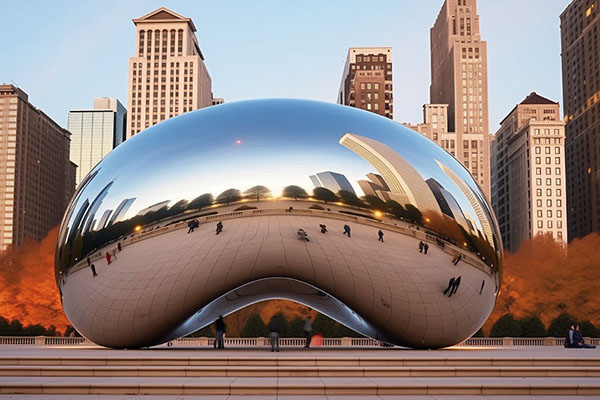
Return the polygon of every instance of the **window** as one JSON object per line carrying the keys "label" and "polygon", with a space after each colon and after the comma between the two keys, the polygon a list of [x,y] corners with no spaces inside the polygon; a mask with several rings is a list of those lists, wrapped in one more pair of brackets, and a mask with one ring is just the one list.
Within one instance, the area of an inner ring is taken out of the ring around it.
{"label": "window", "polygon": [[537,210],[537,217],[541,217],[539,218],[543,217],[543,214],[542,210]]}
{"label": "window", "polygon": [[562,218],[562,212],[561,210],[557,210],[557,216],[558,218]]}
{"label": "window", "polygon": [[551,152],[551,151],[550,147],[545,147],[545,154],[550,154]]}
{"label": "window", "polygon": [[[562,228],[562,221],[557,221],[557,228]],[[560,238],[562,237],[562,232],[558,232],[559,239]]]}
{"label": "window", "polygon": [[547,217],[551,218],[552,216],[552,210],[547,210]]}
{"label": "window", "polygon": [[536,178],[536,185],[541,186],[542,184],[542,179],[540,178]]}
{"label": "window", "polygon": [[541,164],[541,157],[536,157],[535,159],[535,163],[537,164]]}
{"label": "window", "polygon": [[538,196],[542,196],[542,189],[537,189],[536,191],[536,195]]}
{"label": "window", "polygon": [[542,200],[540,199],[538,199],[536,203],[538,207],[542,207]]}
{"label": "window", "polygon": [[559,186],[561,185],[561,178],[556,178],[556,185]]}
{"label": "window", "polygon": [[556,195],[558,196],[562,196],[562,191],[561,189],[557,189],[556,191]]}
{"label": "window", "polygon": [[550,189],[546,189],[546,194],[547,196],[551,196],[552,194],[552,190]]}
{"label": "window", "polygon": [[360,85],[360,89],[363,90],[365,89],[365,83],[361,83]]}
{"label": "window", "polygon": [[555,147],[555,154],[560,154],[560,147]]}
{"label": "window", "polygon": [[556,175],[560,175],[561,174],[561,170],[558,166],[556,169],[555,167],[555,173]]}
{"label": "window", "polygon": [[560,157],[555,157],[555,164],[560,164]]}
{"label": "window", "polygon": [[[552,228],[552,221],[547,221],[547,226],[548,228]],[[551,215],[551,212],[550,213]]]}
{"label": "window", "polygon": [[557,207],[562,207],[562,200],[558,199],[560,200],[556,200],[556,203]]}
{"label": "window", "polygon": [[547,205],[547,207],[552,207],[552,201],[551,199],[547,199],[546,203]]}
{"label": "window", "polygon": [[535,147],[535,154],[541,154],[541,147],[537,146],[539,147]]}
{"label": "window", "polygon": [[552,183],[551,178],[546,178],[546,184],[547,186],[551,186]]}
{"label": "window", "polygon": [[543,228],[543,221],[538,221],[537,225],[539,229],[540,228]]}
{"label": "window", "polygon": [[377,90],[379,89],[379,83],[374,83],[374,89]]}
{"label": "window", "polygon": [[371,83],[367,83],[367,90],[371,90],[372,88],[372,84]]}
{"label": "window", "polygon": [[537,167],[539,168],[536,168],[536,175],[541,175],[541,168]]}
{"label": "window", "polygon": [[552,168],[548,167],[544,170],[546,170],[546,175],[550,175],[552,174],[551,169]]}

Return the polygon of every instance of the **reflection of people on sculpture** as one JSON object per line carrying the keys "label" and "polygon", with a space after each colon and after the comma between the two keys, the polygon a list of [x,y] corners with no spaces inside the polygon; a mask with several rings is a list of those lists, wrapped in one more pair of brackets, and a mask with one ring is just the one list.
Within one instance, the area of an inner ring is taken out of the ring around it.
{"label": "reflection of people on sculpture", "polygon": [[453,288],[452,288],[450,293],[448,297],[450,297],[457,292],[457,290],[461,282],[461,276],[458,276],[455,281],[454,284]]}
{"label": "reflection of people on sculpture", "polygon": [[219,221],[216,226],[216,233],[217,235],[223,231],[223,225],[221,221]]}
{"label": "reflection of people on sculpture", "polygon": [[305,335],[306,339],[305,348],[309,348],[312,336],[312,324],[311,317],[307,316],[304,321],[303,331]]}
{"label": "reflection of people on sculpture", "polygon": [[380,229],[378,232],[378,240],[382,242],[384,242],[383,238],[384,234]]}
{"label": "reflection of people on sculpture", "polygon": [[420,253],[422,253],[424,249],[424,245],[423,241],[420,241],[418,247]]}
{"label": "reflection of people on sculpture", "polygon": [[345,224],[344,226],[344,230],[343,234],[349,236],[347,237],[351,237],[351,229],[349,225]]}
{"label": "reflection of people on sculpture", "polygon": [[91,263],[91,260],[89,256],[87,258],[87,263],[89,267]]}
{"label": "reflection of people on sculpture", "polygon": [[218,316],[220,317],[216,320],[216,327],[215,325],[216,331],[216,347],[219,348],[224,348],[224,339],[223,339],[225,332],[226,326],[225,324],[222,316]]}
{"label": "reflection of people on sculpture", "polygon": [[108,251],[107,253],[106,251],[106,255],[105,256],[108,264],[111,264],[111,256]]}
{"label": "reflection of people on sculpture", "polygon": [[427,254],[429,247],[428,243],[425,242],[423,245],[423,253],[426,254]]}
{"label": "reflection of people on sculpture", "polygon": [[327,229],[325,224],[319,224],[320,229],[321,233],[327,233]]}
{"label": "reflection of people on sculpture", "polygon": [[279,346],[280,326],[279,321],[276,315],[274,315],[271,319],[269,323],[269,327],[271,346],[271,352],[275,351],[279,352]]}
{"label": "reflection of people on sculpture", "polygon": [[118,242],[117,245],[118,251],[120,252],[122,251],[122,247],[121,242]]}
{"label": "reflection of people on sculpture", "polygon": [[449,280],[448,285],[448,286],[443,292],[443,293],[445,296],[447,292],[452,290],[454,286],[455,282],[455,278],[453,277]]}
{"label": "reflection of people on sculpture", "polygon": [[461,261],[462,257],[462,255],[461,254],[457,254],[457,256],[456,254],[452,261],[453,264],[456,265]]}
{"label": "reflection of people on sculpture", "polygon": [[90,267],[93,274],[93,277],[97,276],[97,271],[96,273],[95,265],[93,264],[91,264]]}
{"label": "reflection of people on sculpture", "polygon": [[479,294],[481,295],[482,292],[485,284],[485,280],[482,280],[482,283]]}
{"label": "reflection of people on sculpture", "polygon": [[307,236],[308,236],[306,232],[301,228],[299,228],[297,232],[298,239],[301,240],[308,242],[309,240]]}

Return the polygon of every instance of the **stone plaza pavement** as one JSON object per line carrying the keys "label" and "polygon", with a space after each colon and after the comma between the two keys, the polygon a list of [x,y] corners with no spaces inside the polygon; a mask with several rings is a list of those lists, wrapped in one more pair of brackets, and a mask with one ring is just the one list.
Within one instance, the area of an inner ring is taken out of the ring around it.
{"label": "stone plaza pavement", "polygon": [[425,351],[396,348],[386,349],[335,348],[285,349],[278,353],[270,353],[267,348],[235,348],[220,350],[201,348],[171,348],[163,346],[147,350],[114,350],[95,347],[56,347],[0,346],[0,399],[102,399],[106,400],[130,398],[159,399],[431,399],[566,399],[573,398],[600,399],[600,351],[554,347],[538,347],[452,348],[441,350]]}

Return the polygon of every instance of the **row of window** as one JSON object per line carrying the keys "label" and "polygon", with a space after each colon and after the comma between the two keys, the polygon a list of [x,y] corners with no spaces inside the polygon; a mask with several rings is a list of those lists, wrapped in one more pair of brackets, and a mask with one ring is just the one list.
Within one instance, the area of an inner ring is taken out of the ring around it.
{"label": "row of window", "polygon": [[[544,153],[547,154],[551,154],[551,147],[545,147],[544,149]],[[535,149],[535,154],[541,154],[541,148],[540,146],[536,146]],[[560,147],[554,147],[555,150],[555,154],[560,154]],[[557,161],[557,163],[561,163],[558,161]],[[556,159],[558,160],[558,158]]]}
{"label": "row of window", "polygon": [[382,62],[386,61],[386,56],[382,55],[376,56],[372,55],[374,56],[369,55],[371,56],[356,56],[356,62],[369,62],[373,61],[374,62],[378,62],[376,61]]}
{"label": "row of window", "polygon": [[[552,168],[548,167],[545,170],[546,175],[551,175],[552,173]],[[536,167],[536,175],[541,175],[542,168],[538,167]],[[560,175],[561,174],[561,170],[558,166],[555,170],[556,175]],[[557,185],[561,185],[560,184],[559,182],[560,178],[557,178]]]}
{"label": "row of window", "polygon": [[[541,157],[535,157],[535,161],[536,165],[540,165],[541,163]],[[551,157],[545,157],[545,164],[547,165],[551,164]],[[555,164],[559,164],[560,166],[561,162],[560,157],[555,157]]]}
{"label": "row of window", "polygon": [[[548,188],[547,190],[546,188],[546,196],[552,196],[552,189]],[[543,191],[541,190],[543,189],[536,189],[536,195],[538,196],[542,196]],[[560,189],[556,189],[556,196],[560,197],[561,195],[562,197],[562,190]]]}
{"label": "row of window", "polygon": [[[553,205],[553,200],[551,199],[547,199],[546,202],[546,207],[552,207]],[[540,199],[539,198],[536,202],[537,207],[542,207],[543,205],[543,201]],[[556,202],[556,207],[562,207],[562,201],[561,199],[557,199]]]}
{"label": "row of window", "polygon": [[[553,227],[553,221],[549,220],[550,221],[546,221],[546,228],[552,229]],[[540,220],[538,220],[537,224],[538,228],[544,228],[544,221]],[[562,229],[562,221],[556,221],[556,226],[558,229]],[[562,232],[558,231],[560,232],[557,232],[558,239],[562,239]],[[549,232],[550,235],[553,232]]]}

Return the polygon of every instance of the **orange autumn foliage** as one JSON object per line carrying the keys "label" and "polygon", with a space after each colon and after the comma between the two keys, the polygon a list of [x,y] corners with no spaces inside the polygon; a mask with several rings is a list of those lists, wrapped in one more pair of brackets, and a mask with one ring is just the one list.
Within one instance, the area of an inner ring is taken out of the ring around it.
{"label": "orange autumn foliage", "polygon": [[506,313],[511,313],[517,318],[533,315],[537,315],[547,327],[560,312],[567,312],[579,320],[589,320],[597,326],[600,324],[600,296],[598,292],[600,285],[600,235],[593,233],[581,239],[576,239],[567,246],[561,246],[550,237],[540,236],[524,241],[515,253],[505,252],[503,285],[495,307],[490,317],[484,326],[484,332],[488,333],[495,321]]}
{"label": "orange autumn foliage", "polygon": [[64,331],[70,323],[63,312],[58,291],[54,277],[54,254],[58,232],[58,227],[52,230],[40,243],[26,239],[23,245],[15,249],[9,249],[0,253],[0,315],[10,321],[17,318],[23,325],[41,324],[48,329],[52,324],[60,331]]}

